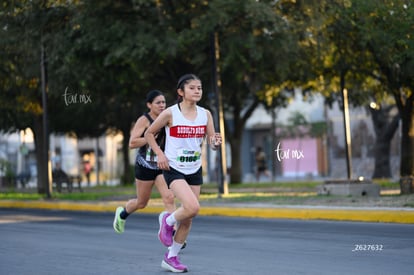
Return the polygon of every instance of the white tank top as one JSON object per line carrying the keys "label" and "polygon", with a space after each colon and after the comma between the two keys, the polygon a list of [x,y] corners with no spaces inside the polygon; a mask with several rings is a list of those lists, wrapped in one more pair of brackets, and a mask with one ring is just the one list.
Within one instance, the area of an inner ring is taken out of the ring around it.
{"label": "white tank top", "polygon": [[206,110],[202,107],[196,106],[197,110],[197,115],[194,121],[189,120],[183,116],[177,104],[170,107],[172,115],[172,126],[165,126],[166,134],[166,139],[165,150],[164,152],[169,162],[170,167],[186,175],[192,174],[198,171],[201,166],[201,151],[202,143],[206,134],[207,123],[208,119]]}

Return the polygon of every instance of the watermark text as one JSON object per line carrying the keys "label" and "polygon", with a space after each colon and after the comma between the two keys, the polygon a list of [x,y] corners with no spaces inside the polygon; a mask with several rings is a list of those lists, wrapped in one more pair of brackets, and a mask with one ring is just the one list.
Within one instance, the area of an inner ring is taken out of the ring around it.
{"label": "watermark text", "polygon": [[280,148],[280,142],[279,142],[275,151],[279,162],[285,159],[300,159],[304,158],[304,154],[303,150],[291,149],[284,149]]}
{"label": "watermark text", "polygon": [[63,97],[64,97],[64,99],[66,106],[73,104],[85,104],[92,103],[91,95],[86,93],[74,93],[69,91],[69,87],[66,87]]}

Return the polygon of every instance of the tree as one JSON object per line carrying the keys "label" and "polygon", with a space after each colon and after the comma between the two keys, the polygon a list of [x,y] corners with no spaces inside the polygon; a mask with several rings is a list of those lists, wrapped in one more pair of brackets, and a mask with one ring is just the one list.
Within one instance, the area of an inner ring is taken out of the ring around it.
{"label": "tree", "polygon": [[[61,132],[73,132],[78,137],[90,136],[97,137],[104,133],[121,132],[123,136],[122,150],[123,154],[124,174],[122,183],[130,182],[129,148],[128,146],[131,126],[138,116],[145,111],[145,102],[141,100],[150,89],[162,89],[158,85],[165,87],[164,82],[156,78],[156,72],[159,62],[159,46],[163,37],[159,35],[157,9],[155,2],[109,1],[87,1],[73,7],[73,13],[65,33],[60,38],[63,43],[56,50],[56,56],[65,57],[55,61],[54,67],[55,78],[60,80],[55,83],[61,86],[56,88],[62,91],[62,83],[69,83],[72,90],[88,93],[92,100],[91,104],[71,106],[66,106],[61,96],[60,112],[56,118],[53,130]],[[74,116],[82,119],[74,120]]]}
{"label": "tree", "polygon": [[411,1],[383,1],[372,3],[367,3],[363,1],[354,1],[358,15],[364,17],[363,24],[359,25],[360,31],[360,37],[366,47],[370,51],[386,84],[395,100],[397,105],[402,124],[401,143],[400,177],[407,177],[414,176],[414,83],[413,79],[414,75],[414,39],[412,35],[412,28],[414,21],[414,7]]}
{"label": "tree", "polygon": [[230,144],[232,164],[230,178],[232,183],[241,183],[241,165],[240,148],[242,144],[242,134],[246,122],[258,105],[266,102],[265,94],[271,91],[276,91],[271,97],[277,97],[281,90],[272,87],[282,86],[287,79],[291,63],[294,62],[295,47],[291,37],[289,24],[279,15],[272,1],[210,1],[206,10],[200,17],[194,20],[197,32],[204,34],[205,44],[209,45],[206,39],[212,32],[216,32],[219,38],[219,44],[220,58],[218,63],[220,68],[222,84],[221,88],[224,104],[224,108],[229,117],[226,122],[226,137]]}
{"label": "tree", "polygon": [[384,105],[371,104],[370,108],[369,108],[374,126],[376,138],[374,149],[375,161],[375,166],[373,176],[373,178],[391,178],[392,176],[389,156],[391,148],[391,141],[398,127],[400,119],[399,115],[392,114],[395,108],[395,105],[391,105],[383,104]]}
{"label": "tree", "polygon": [[45,148],[48,148],[48,136],[44,137],[44,125],[42,121],[43,109],[41,97],[41,69],[40,64],[42,46],[47,53],[49,49],[48,45],[54,44],[52,33],[62,28],[65,23],[65,18],[67,11],[64,7],[56,3],[41,3],[29,1],[14,1],[13,3],[3,2],[3,9],[0,13],[1,31],[1,43],[2,54],[1,63],[3,68],[0,72],[2,81],[0,83],[2,91],[0,99],[0,108],[3,115],[0,121],[0,128],[4,131],[13,131],[31,128],[34,134],[38,176],[38,192],[44,194],[48,192],[48,167],[44,157]]}
{"label": "tree", "polygon": [[[281,84],[286,78],[288,68],[293,56],[291,42],[288,24],[276,12],[275,7],[272,1],[231,1],[216,0],[199,2],[173,1],[157,1],[158,14],[157,29],[164,40],[157,46],[159,62],[156,66],[156,77],[175,83],[179,76],[185,73],[193,72],[199,75],[203,80],[204,90],[208,95],[203,98],[203,105],[209,104],[214,114],[214,106],[212,89],[207,88],[212,80],[211,36],[215,33],[219,36],[220,57],[219,62],[221,74],[221,89],[226,113],[233,118],[227,120],[226,127],[226,135],[231,147],[232,161],[231,182],[241,182],[240,147],[242,143],[242,134],[245,123],[259,103],[264,102],[265,97],[259,95],[271,90],[272,86]],[[169,85],[172,91],[174,86]]]}
{"label": "tree", "polygon": [[[411,127],[412,121],[412,94],[408,83],[402,84],[401,79],[411,79],[412,70],[406,70],[412,66],[412,37],[409,30],[412,25],[412,5],[406,1],[381,1],[369,2],[360,0],[348,1],[322,1],[316,6],[314,0],[297,2],[293,4],[288,1],[282,1],[285,11],[294,11],[293,7],[302,12],[298,16],[301,20],[294,21],[300,25],[305,26],[302,43],[306,58],[312,66],[309,74],[300,69],[301,75],[299,82],[305,90],[309,88],[320,91],[325,95],[328,103],[338,99],[335,92],[341,91],[346,87],[349,91],[350,100],[355,106],[368,105],[374,97],[376,102],[382,102],[390,94],[394,96],[402,119],[405,114],[405,131]],[[382,150],[382,146],[388,146],[396,128],[398,117],[392,119],[386,132],[377,137],[376,159],[377,165],[383,165],[389,161],[389,150],[385,150],[382,155],[378,153]],[[412,167],[413,149],[410,142],[405,142],[403,137],[401,167]],[[385,124],[378,123],[376,116],[374,126],[380,127]],[[380,129],[375,129],[378,134]]]}
{"label": "tree", "polygon": [[[384,81],[377,73],[378,67],[369,49],[360,41],[364,41],[365,33],[361,33],[359,28],[365,24],[365,20],[360,18],[361,14],[358,11],[358,1],[350,2],[335,1],[327,7],[328,21],[328,29],[332,34],[327,37],[338,51],[335,55],[341,57],[338,63],[343,68],[339,70],[340,80],[340,88],[341,92],[346,86],[350,91],[350,100],[353,105],[360,106],[368,105],[372,102],[385,102],[387,95],[387,88],[384,89]],[[398,127],[399,116],[395,116],[390,119],[384,116],[387,112],[387,108],[371,108],[371,114],[376,135],[376,140],[374,148],[375,168],[373,177],[392,177],[390,167],[390,143]],[[345,74],[351,73],[347,78],[347,85],[345,85]],[[370,32],[376,31],[371,29]]]}

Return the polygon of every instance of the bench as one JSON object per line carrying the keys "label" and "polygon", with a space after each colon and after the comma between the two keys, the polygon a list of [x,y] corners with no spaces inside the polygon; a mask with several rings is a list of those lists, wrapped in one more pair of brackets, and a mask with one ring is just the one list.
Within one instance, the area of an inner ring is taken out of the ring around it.
{"label": "bench", "polygon": [[78,188],[82,193],[81,182],[81,176],[79,175],[69,175],[66,173],[61,169],[54,169],[52,172],[52,179],[53,187],[54,185],[59,193],[62,191],[62,187],[65,186],[69,193],[71,193],[73,189],[73,184],[76,183],[78,184]]}

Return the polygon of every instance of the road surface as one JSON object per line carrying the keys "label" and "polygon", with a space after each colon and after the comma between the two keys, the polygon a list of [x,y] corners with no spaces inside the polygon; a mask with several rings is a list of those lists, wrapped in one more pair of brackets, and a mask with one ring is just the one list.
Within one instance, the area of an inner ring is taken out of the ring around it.
{"label": "road surface", "polygon": [[[400,224],[290,220],[274,219],[259,219],[224,217],[199,217],[194,220],[192,232],[188,239],[188,246],[182,252],[181,259],[189,268],[189,274],[270,274],[389,274],[396,275],[413,274],[414,236],[414,224]],[[76,274],[170,274],[161,269],[160,265],[165,249],[157,239],[158,217],[152,214],[134,214],[128,218],[125,234],[116,234],[112,228],[113,215],[109,213],[14,209],[0,209],[0,274],[15,275],[51,274],[55,275]]]}

